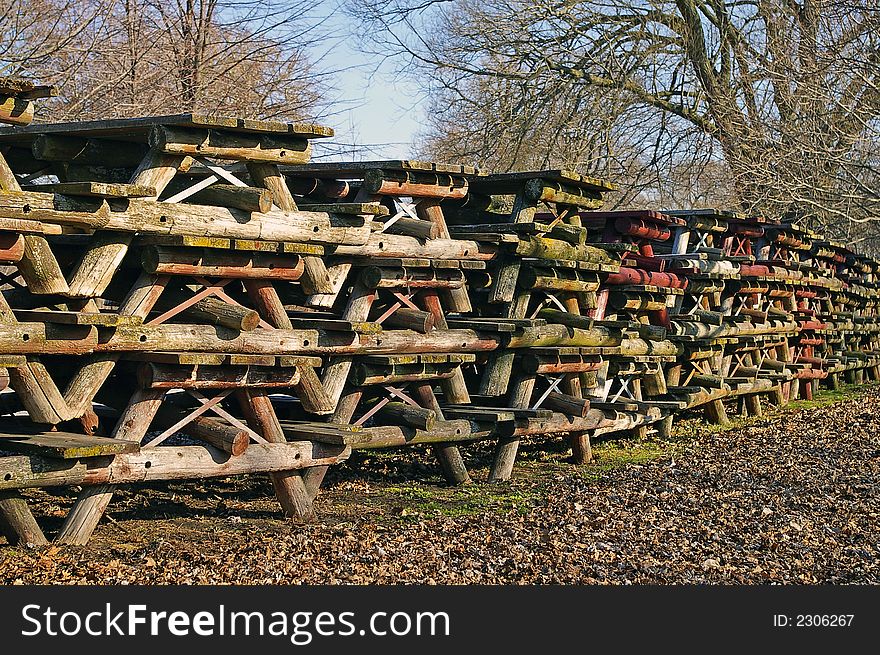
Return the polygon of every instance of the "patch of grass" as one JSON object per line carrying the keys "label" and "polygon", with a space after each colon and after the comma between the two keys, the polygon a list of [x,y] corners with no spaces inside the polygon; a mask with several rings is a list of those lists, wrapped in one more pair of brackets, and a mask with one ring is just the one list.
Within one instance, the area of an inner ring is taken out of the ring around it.
{"label": "patch of grass", "polygon": [[386,501],[392,508],[392,518],[409,519],[416,519],[440,516],[459,517],[489,512],[499,512],[518,511],[524,513],[543,500],[545,496],[543,485],[531,486],[515,484],[473,484],[460,487],[445,487],[413,483],[403,483],[382,488],[382,494],[387,495]]}
{"label": "patch of grass", "polygon": [[878,383],[872,382],[861,384],[849,384],[841,385],[837,390],[825,389],[821,389],[819,393],[815,394],[812,400],[797,400],[790,403],[784,408],[787,410],[800,410],[828,406],[836,403],[853,399],[858,397],[868,389],[877,387]]}
{"label": "patch of grass", "polygon": [[634,464],[644,464],[667,455],[675,449],[675,444],[666,441],[650,440],[645,441],[617,440],[613,441],[609,440],[595,444],[593,448],[594,461],[587,465],[577,469],[579,475],[584,479],[591,481],[597,481],[604,474],[615,469]]}

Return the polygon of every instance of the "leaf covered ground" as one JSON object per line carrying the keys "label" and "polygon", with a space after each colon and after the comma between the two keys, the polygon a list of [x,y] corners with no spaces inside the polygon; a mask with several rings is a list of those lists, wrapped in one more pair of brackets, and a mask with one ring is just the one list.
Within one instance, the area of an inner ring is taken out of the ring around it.
{"label": "leaf covered ground", "polygon": [[[334,471],[318,500],[319,522],[307,526],[282,521],[265,477],[158,485],[120,491],[89,547],[0,548],[0,583],[104,584],[285,583],[573,584],[708,583],[880,583],[880,389],[872,387],[797,406],[761,419],[741,421],[730,431],[705,426],[697,419],[683,421],[670,441],[617,440],[596,445],[597,462],[584,468],[567,464],[562,441],[525,445],[512,483],[490,486],[484,482],[490,457],[489,446],[472,446],[466,450],[477,483],[464,488],[445,488],[427,452],[412,450],[359,455]],[[55,489],[27,492],[49,533],[58,527],[75,495]]]}

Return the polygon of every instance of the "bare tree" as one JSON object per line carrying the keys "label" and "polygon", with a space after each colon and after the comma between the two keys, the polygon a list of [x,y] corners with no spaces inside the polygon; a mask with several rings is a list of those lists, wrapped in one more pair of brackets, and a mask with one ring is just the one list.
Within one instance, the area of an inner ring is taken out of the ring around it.
{"label": "bare tree", "polygon": [[84,2],[73,0],[0,0],[0,75],[17,76],[31,72],[34,68],[45,64],[53,57],[70,48],[80,47],[88,41],[88,34],[91,27],[107,6],[108,2],[103,0],[91,0]]}
{"label": "bare tree", "polygon": [[[729,173],[724,193],[733,188],[745,211],[798,217],[852,240],[873,238],[874,226],[865,226],[880,217],[878,186],[878,121],[880,117],[880,3],[876,0],[467,0],[371,0],[364,35],[374,34],[375,51],[405,58],[402,68],[415,74],[429,92],[445,94],[445,104],[433,103],[432,143],[463,130],[460,120],[474,117],[461,103],[493,108],[501,88],[533,88],[529,102],[521,104],[513,141],[522,139],[525,115],[544,127],[576,107],[588,108],[567,124],[589,126],[606,113],[607,142],[633,145],[618,167],[634,173],[632,198],[645,197],[641,186],[651,179],[664,186],[670,173],[694,163],[717,177],[721,161]],[[587,147],[584,163],[597,156]],[[667,193],[655,187],[647,197]],[[541,144],[550,147],[546,133]]]}
{"label": "bare tree", "polygon": [[[83,119],[179,112],[229,113],[248,117],[301,119],[319,114],[326,72],[316,71],[305,52],[327,34],[318,18],[305,18],[312,4],[304,0],[82,0],[75,4],[81,12],[60,23],[57,11],[33,12],[31,32],[54,34],[39,53],[21,51],[15,44],[27,35],[0,20],[0,37],[8,53],[15,53],[16,71],[58,85],[60,96],[42,106],[42,119]],[[36,0],[35,4],[57,5],[60,0]]]}

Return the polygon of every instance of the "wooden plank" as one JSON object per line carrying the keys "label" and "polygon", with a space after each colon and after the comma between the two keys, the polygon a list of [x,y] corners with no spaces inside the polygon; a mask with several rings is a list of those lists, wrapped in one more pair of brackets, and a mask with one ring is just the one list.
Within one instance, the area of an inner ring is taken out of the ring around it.
{"label": "wooden plank", "polygon": [[6,128],[0,129],[0,142],[28,142],[40,134],[72,134],[88,137],[102,137],[145,142],[151,128],[156,125],[192,128],[216,128],[245,133],[283,134],[311,139],[334,136],[333,128],[307,123],[280,123],[276,121],[264,121],[222,116],[210,116],[202,114],[177,114],[172,115],[87,121],[32,125],[15,129]]}
{"label": "wooden plank", "polygon": [[209,353],[181,353],[159,352],[134,352],[125,355],[125,359],[139,361],[144,361],[167,364],[194,365],[208,365],[219,366],[227,363],[227,355],[223,354]]}
{"label": "wooden plank", "polygon": [[349,162],[313,162],[308,164],[285,167],[281,168],[285,174],[290,176],[329,177],[339,177],[349,179],[361,179],[367,170],[434,172],[452,174],[467,174],[469,167],[453,164],[442,164],[413,160],[379,160],[377,161]]}
{"label": "wooden plank", "polygon": [[91,325],[105,327],[128,326],[137,326],[143,324],[143,319],[138,316],[109,313],[81,312],[53,310],[14,310],[17,319],[21,321],[28,321],[74,325]]}
{"label": "wooden plank", "polygon": [[25,454],[30,454],[59,459],[68,459],[91,458],[127,453],[134,453],[140,450],[139,444],[130,441],[62,432],[42,433],[44,434],[24,435],[0,434],[0,448],[14,452]]}
{"label": "wooden plank", "polygon": [[378,323],[365,321],[363,322],[349,321],[323,317],[313,318],[306,316],[299,316],[295,317],[291,316],[290,321],[293,328],[298,329],[316,329],[332,331],[352,332],[362,334],[378,334],[382,332],[382,325]]}
{"label": "wooden plank", "polygon": [[305,439],[321,443],[340,445],[350,445],[366,443],[370,441],[371,435],[359,426],[341,425],[326,423],[291,421],[279,421],[286,437],[293,440]]}
{"label": "wooden plank", "polygon": [[390,212],[388,208],[378,203],[309,203],[299,202],[298,206],[300,210],[344,214],[355,214],[359,215],[366,214],[377,216],[388,216]]}
{"label": "wooden plank", "polygon": [[111,183],[101,182],[66,182],[64,183],[23,185],[23,190],[40,192],[57,193],[66,195],[105,198],[152,197],[157,196],[155,188],[134,184]]}
{"label": "wooden plank", "polygon": [[466,419],[476,421],[491,422],[496,423],[509,422],[515,420],[515,415],[513,411],[505,409],[483,408],[478,408],[465,406],[447,405],[442,407],[444,416],[455,419]]}
{"label": "wooden plank", "polygon": [[581,175],[573,171],[560,169],[493,174],[475,177],[469,180],[473,190],[488,194],[510,194],[518,192],[525,182],[537,179],[574,186],[585,189],[603,192],[615,190],[617,187],[608,181]]}

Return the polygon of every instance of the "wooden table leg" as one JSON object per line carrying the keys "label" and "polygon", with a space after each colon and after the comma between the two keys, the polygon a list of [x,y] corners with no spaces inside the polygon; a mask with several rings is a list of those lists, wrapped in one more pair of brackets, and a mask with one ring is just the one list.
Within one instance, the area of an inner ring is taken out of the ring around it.
{"label": "wooden table leg", "polygon": [[[456,445],[447,443],[432,444],[432,449],[441,464],[447,482],[452,485],[462,485],[472,482],[459,449]],[[443,420],[443,413],[434,393],[431,383],[421,383],[414,388],[414,394],[422,406],[435,412],[438,420]]]}
{"label": "wooden table leg", "polygon": [[[85,545],[94,531],[110,502],[115,489],[114,485],[97,485],[90,487],[86,487],[79,495],[75,504],[68,514],[56,540],[60,543],[79,545]],[[166,390],[158,389],[138,389],[134,393],[118,421],[111,436],[112,438],[140,442],[146,434],[162,402]]]}
{"label": "wooden table leg", "polygon": [[[488,482],[502,482],[510,479],[517,454],[520,441],[518,437],[502,438],[496,447],[494,458],[488,477]],[[526,375],[517,378],[512,388],[510,406],[517,408],[527,408],[533,394],[536,381],[536,375]]]}
{"label": "wooden table leg", "polygon": [[[298,521],[309,522],[316,519],[312,501],[305,485],[300,471],[287,471],[269,474],[284,514]],[[236,393],[241,403],[249,406],[248,419],[251,428],[262,435],[269,443],[286,443],[286,438],[268,395],[261,391],[241,390]]]}
{"label": "wooden table leg", "polygon": [[0,527],[11,545],[25,544],[44,545],[48,543],[26,502],[17,491],[10,490],[8,491],[0,491]]}

